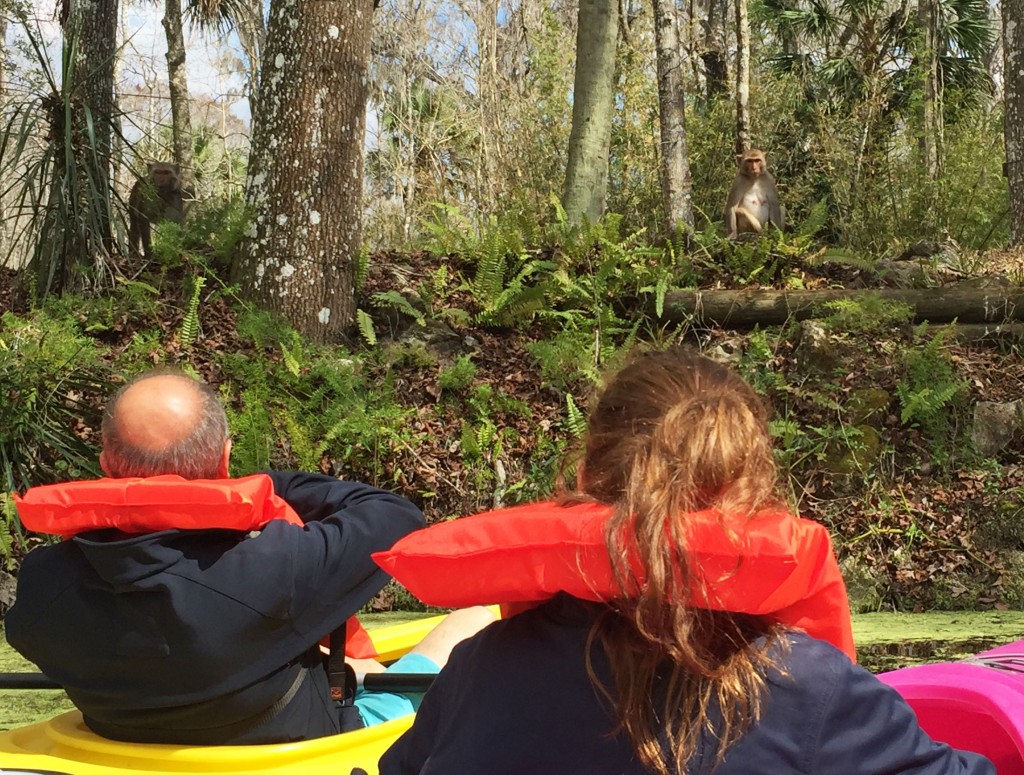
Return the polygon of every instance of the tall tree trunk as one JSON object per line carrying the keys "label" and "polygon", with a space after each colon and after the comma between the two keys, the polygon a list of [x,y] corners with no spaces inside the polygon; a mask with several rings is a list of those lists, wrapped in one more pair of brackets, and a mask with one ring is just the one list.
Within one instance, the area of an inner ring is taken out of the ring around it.
{"label": "tall tree trunk", "polygon": [[662,196],[669,233],[681,228],[691,229],[694,225],[685,115],[685,98],[680,50],[680,40],[675,0],[653,0],[658,80],[661,153],[660,164]]}
{"label": "tall tree trunk", "polygon": [[1024,245],[1024,0],[1003,0],[1002,12],[1005,89],[1005,112],[1004,125],[1006,156],[1006,171],[1008,176],[1010,205],[1010,232],[1012,245]]}
{"label": "tall tree trunk", "polygon": [[168,85],[172,116],[172,138],[174,161],[180,167],[183,186],[187,191],[191,189],[193,159],[192,158],[192,129],[190,112],[191,108],[187,80],[186,55],[182,25],[181,0],[165,0],[165,12],[163,20],[167,44]]}
{"label": "tall tree trunk", "polygon": [[927,176],[931,179],[936,179],[939,173],[941,136],[942,132],[938,59],[938,0],[918,0],[918,24],[920,37],[918,43],[917,60],[922,78],[922,101],[919,143],[922,160]]}
{"label": "tall tree trunk", "polygon": [[569,140],[567,166],[563,196],[563,205],[569,222],[578,223],[585,219],[595,223],[603,215],[607,189],[612,120],[614,113],[614,78],[619,9],[617,0],[580,0],[576,49],[576,61],[574,82],[572,124]]}
{"label": "tall tree trunk", "polygon": [[318,342],[338,341],[352,323],[355,315],[354,282],[357,256],[361,248],[362,173],[373,0],[322,0],[315,2],[272,0],[260,84],[260,113],[254,117],[246,200],[254,219],[241,249],[235,273],[245,294],[265,308],[286,318],[297,330]]}
{"label": "tall tree trunk", "polygon": [[262,52],[265,46],[267,32],[264,25],[262,0],[248,0],[245,4],[240,6],[242,13],[234,21],[234,27],[239,39],[240,46],[244,54],[247,79],[250,115],[255,116],[259,111],[258,97],[260,74],[262,70]]}
{"label": "tall tree trunk", "polygon": [[483,160],[483,178],[478,196],[485,202],[493,203],[499,176],[498,170],[501,156],[500,130],[500,90],[503,84],[498,72],[497,36],[498,30],[498,0],[479,0],[474,19],[477,30],[479,56],[478,71],[478,83],[480,135],[480,143]]}
{"label": "tall tree trunk", "polygon": [[[984,63],[985,69],[989,76],[993,85],[993,103],[998,104],[1002,102],[1003,94],[1003,79],[1002,68],[1003,62],[1002,39],[1001,35],[995,33],[992,43],[985,52],[982,58]],[[1000,29],[1001,21],[998,3],[994,3],[986,6],[986,16],[993,31]]]}
{"label": "tall tree trunk", "polygon": [[704,63],[707,105],[711,105],[726,95],[727,91],[728,71],[726,41],[728,0],[708,0],[708,7],[704,51],[701,56]]}
{"label": "tall tree trunk", "polygon": [[735,8],[737,35],[736,91],[736,128],[735,151],[738,155],[751,148],[751,139],[749,103],[750,68],[750,31],[747,0],[735,0]]}

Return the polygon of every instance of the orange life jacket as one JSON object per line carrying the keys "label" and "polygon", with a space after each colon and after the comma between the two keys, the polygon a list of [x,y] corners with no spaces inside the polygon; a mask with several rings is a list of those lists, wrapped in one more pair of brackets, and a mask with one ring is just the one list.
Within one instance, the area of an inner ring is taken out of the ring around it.
{"label": "orange life jacket", "polygon": [[[434,525],[403,537],[392,549],[372,555],[376,562],[426,604],[450,607],[499,603],[512,613],[565,591],[584,600],[606,601],[622,596],[606,549],[605,530],[612,509],[600,504],[561,505],[544,502],[497,510]],[[773,509],[742,519],[728,519],[713,510],[686,515],[691,606],[765,616],[828,641],[855,659],[849,604],[843,580],[825,526]]]}
{"label": "orange life jacket", "polygon": [[[283,499],[276,495],[271,478],[264,473],[236,479],[188,480],[176,475],[165,475],[143,478],[105,478],[64,483],[30,488],[23,497],[13,496],[22,523],[29,530],[68,538],[85,531],[113,528],[128,534],[139,534],[169,529],[195,530],[206,529],[226,529],[248,532],[260,529],[272,520],[281,519],[300,527],[304,522]],[[368,634],[354,616],[346,622],[346,655],[355,658],[374,658],[377,653]]]}

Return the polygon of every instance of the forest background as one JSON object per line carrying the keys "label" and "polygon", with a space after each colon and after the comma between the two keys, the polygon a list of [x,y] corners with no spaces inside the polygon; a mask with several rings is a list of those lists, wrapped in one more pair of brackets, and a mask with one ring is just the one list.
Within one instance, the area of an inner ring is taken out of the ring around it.
{"label": "forest background", "polygon": [[[315,470],[368,481],[409,496],[435,521],[548,496],[571,462],[591,393],[632,348],[684,341],[737,367],[770,403],[785,493],[802,515],[825,522],[833,533],[856,610],[1018,609],[1024,606],[1024,471],[1021,467],[1021,334],[1024,215],[1024,0],[949,0],[583,0],[366,0],[314,3],[195,0],[156,7],[105,0],[63,0],[53,12],[15,0],[2,0],[0,177],[0,463],[2,494],[0,611],[11,599],[20,556],[43,538],[23,532],[9,494],[40,483],[97,475],[98,413],[112,386],[155,364],[175,364],[212,382],[226,401],[235,441],[234,475],[270,467]],[[736,241],[724,239],[720,215],[735,172],[734,153],[754,146],[767,150],[790,228]],[[178,162],[192,197],[184,224],[160,223],[151,256],[127,247],[129,191],[153,160]],[[140,45],[139,19],[159,13],[168,52],[163,62]],[[394,585],[372,602],[375,609],[416,606]],[[223,91],[201,88],[194,72],[212,67]]]}

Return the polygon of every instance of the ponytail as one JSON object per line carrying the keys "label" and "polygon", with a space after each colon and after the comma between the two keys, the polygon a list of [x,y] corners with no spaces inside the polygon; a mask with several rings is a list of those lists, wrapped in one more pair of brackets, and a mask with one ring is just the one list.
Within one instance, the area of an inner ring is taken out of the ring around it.
{"label": "ponytail", "polygon": [[[611,662],[616,692],[606,691],[643,764],[664,775],[683,770],[715,705],[720,713],[718,758],[759,718],[766,659],[752,641],[775,631],[771,625],[749,616],[691,608],[686,603],[690,580],[686,558],[687,514],[712,508],[730,516],[730,523],[777,503],[776,473],[764,406],[752,389],[733,371],[682,347],[637,356],[610,381],[591,413],[580,485],[584,495],[614,506],[605,539],[622,596],[596,625],[591,637],[600,639]],[[662,702],[653,704],[657,684]]]}

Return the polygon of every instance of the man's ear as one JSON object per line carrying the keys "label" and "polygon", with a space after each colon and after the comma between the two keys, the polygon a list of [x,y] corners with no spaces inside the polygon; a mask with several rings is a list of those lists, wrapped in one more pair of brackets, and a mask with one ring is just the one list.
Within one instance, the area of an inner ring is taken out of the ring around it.
{"label": "man's ear", "polygon": [[232,446],[232,442],[229,438],[225,442],[221,460],[218,469],[218,478],[228,478],[229,474],[229,469],[230,457]]}
{"label": "man's ear", "polygon": [[100,467],[106,476],[110,477],[114,476],[110,472],[108,465],[108,459],[105,450],[100,452],[99,461]]}

